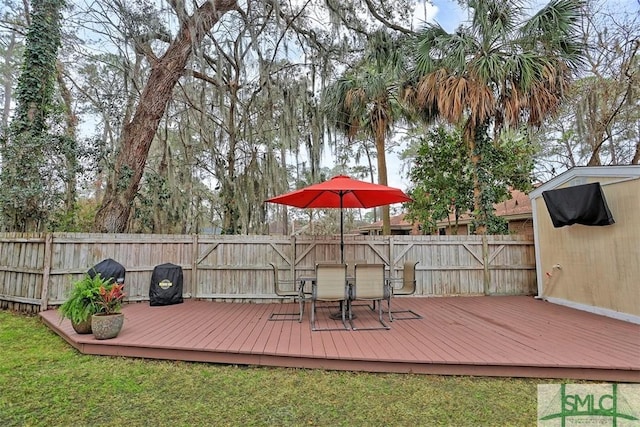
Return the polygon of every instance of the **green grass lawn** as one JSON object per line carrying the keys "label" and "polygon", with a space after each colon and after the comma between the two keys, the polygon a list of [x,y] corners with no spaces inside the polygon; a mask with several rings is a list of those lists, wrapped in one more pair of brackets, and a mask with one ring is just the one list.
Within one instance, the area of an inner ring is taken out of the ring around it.
{"label": "green grass lawn", "polygon": [[234,366],[134,359],[82,355],[51,331],[36,317],[0,311],[0,426],[307,426],[529,426],[536,425],[536,384],[541,383],[558,383],[558,380],[512,379],[394,374],[376,374],[297,369]]}

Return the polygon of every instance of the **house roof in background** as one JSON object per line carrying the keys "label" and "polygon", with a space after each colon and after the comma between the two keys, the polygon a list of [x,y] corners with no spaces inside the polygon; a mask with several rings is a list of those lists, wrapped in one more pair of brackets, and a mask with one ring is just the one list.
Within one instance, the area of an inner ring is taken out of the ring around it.
{"label": "house roof in background", "polygon": [[[512,198],[503,202],[498,203],[494,205],[496,215],[508,219],[512,219],[528,218],[532,217],[532,211],[531,200],[527,194],[517,190],[512,190],[511,193]],[[412,229],[415,225],[404,219],[406,214],[391,216],[391,228],[396,230],[401,229]],[[382,220],[358,228],[360,231],[382,229]],[[451,214],[449,218],[437,222],[437,226],[445,226],[455,221],[455,217]],[[465,224],[471,221],[471,214],[464,214],[458,219],[458,224]]]}
{"label": "house roof in background", "polygon": [[[532,217],[532,211],[531,200],[527,194],[515,189],[510,192],[512,198],[499,203],[493,204],[496,216],[502,217],[509,220]],[[458,221],[458,224],[464,224],[469,223],[472,219],[471,214],[467,213],[461,215]],[[452,213],[449,218],[437,222],[437,226],[444,226],[454,222],[455,218]]]}
{"label": "house roof in background", "polygon": [[[398,215],[392,216],[390,218],[391,229],[412,229],[414,226],[414,224],[409,222],[405,219],[406,214],[403,213]],[[370,230],[381,229],[383,224],[382,220],[370,224],[359,227],[358,230]]]}

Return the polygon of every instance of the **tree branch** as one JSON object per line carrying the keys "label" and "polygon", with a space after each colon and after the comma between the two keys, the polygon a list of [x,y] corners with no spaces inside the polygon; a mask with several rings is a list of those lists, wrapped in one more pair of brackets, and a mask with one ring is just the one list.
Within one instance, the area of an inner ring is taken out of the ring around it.
{"label": "tree branch", "polygon": [[414,31],[395,24],[390,22],[385,18],[377,12],[376,6],[369,0],[364,0],[366,4],[369,11],[373,16],[375,18],[389,28],[403,33],[409,35],[414,34]]}

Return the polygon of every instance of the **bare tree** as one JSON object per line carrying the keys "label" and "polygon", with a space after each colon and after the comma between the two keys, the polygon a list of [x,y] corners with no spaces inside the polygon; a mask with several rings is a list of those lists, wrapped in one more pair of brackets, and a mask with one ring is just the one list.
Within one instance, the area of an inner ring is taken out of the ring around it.
{"label": "bare tree", "polygon": [[640,88],[640,15],[622,10],[615,10],[606,2],[590,2],[590,10],[582,28],[582,37],[588,48],[585,57],[587,66],[570,90],[557,116],[551,118],[535,137],[541,147],[538,163],[538,175],[547,178],[573,166],[592,165],[637,164],[640,158],[640,103],[638,95]]}
{"label": "bare tree", "polygon": [[180,22],[180,30],[163,55],[157,58],[152,58],[151,72],[143,90],[135,112],[129,122],[125,124],[122,137],[122,144],[116,158],[113,175],[108,182],[102,204],[96,215],[95,226],[96,230],[102,232],[123,232],[126,228],[133,200],[137,193],[147,159],[148,152],[162,117],[171,98],[173,89],[182,75],[195,46],[201,42],[208,32],[220,19],[223,14],[232,10],[237,10],[236,0],[217,0],[205,2],[189,16],[182,1],[176,0],[170,2]]}

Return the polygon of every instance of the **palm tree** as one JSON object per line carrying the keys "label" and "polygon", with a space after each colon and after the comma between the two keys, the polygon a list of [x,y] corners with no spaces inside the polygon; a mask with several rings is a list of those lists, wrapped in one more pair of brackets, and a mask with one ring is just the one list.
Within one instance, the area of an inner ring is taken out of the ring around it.
{"label": "palm tree", "polygon": [[[344,133],[350,141],[361,135],[373,137],[376,149],[378,184],[388,185],[385,147],[387,138],[391,132],[393,124],[401,118],[401,111],[397,96],[397,82],[403,66],[399,42],[383,32],[376,32],[370,37],[365,57],[325,90],[323,97],[323,109],[331,125]],[[390,219],[389,206],[382,206],[383,234],[390,235]]]}
{"label": "palm tree", "polygon": [[[483,152],[478,145],[491,133],[496,137],[505,126],[540,126],[545,117],[556,110],[565,94],[573,74],[583,62],[584,47],[580,42],[579,31],[584,8],[584,0],[553,0],[527,20],[527,10],[519,0],[469,0],[470,20],[467,26],[462,26],[452,33],[448,33],[438,24],[428,24],[415,38],[415,73],[403,89],[403,98],[425,122],[440,118],[464,128],[463,137],[473,166],[474,198],[475,215],[482,216],[481,183],[478,167]],[[486,228],[480,223],[476,233],[483,234]]]}

